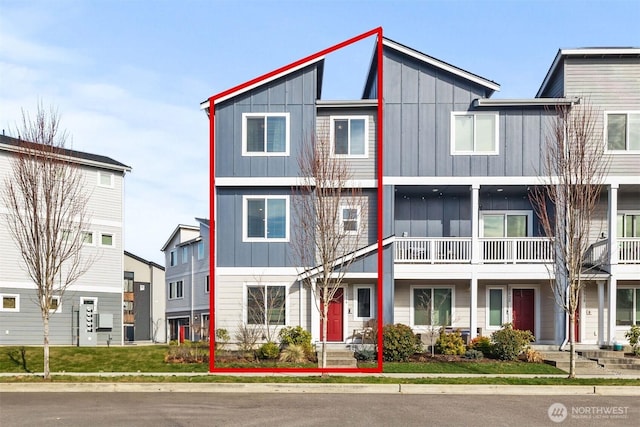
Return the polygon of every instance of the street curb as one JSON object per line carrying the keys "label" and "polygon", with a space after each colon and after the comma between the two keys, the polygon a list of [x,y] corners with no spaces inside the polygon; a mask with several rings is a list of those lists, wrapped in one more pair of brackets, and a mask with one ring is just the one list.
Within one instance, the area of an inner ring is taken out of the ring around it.
{"label": "street curb", "polygon": [[0,383],[0,393],[31,392],[80,392],[84,393],[129,392],[159,393],[174,392],[213,393],[287,393],[310,394],[459,394],[476,395],[596,395],[619,396],[640,396],[640,387],[630,386],[545,386],[534,385],[528,386],[512,385],[456,385],[436,384],[432,385],[416,384],[291,384],[269,383],[96,383]]}

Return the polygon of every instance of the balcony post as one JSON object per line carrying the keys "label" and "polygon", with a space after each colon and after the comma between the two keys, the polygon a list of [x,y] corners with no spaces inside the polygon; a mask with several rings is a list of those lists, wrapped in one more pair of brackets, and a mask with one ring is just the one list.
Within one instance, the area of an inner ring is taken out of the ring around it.
{"label": "balcony post", "polygon": [[608,334],[608,344],[612,347],[616,339],[616,319],[617,315],[616,311],[617,299],[617,283],[616,279],[613,275],[609,278],[608,289],[608,328],[607,326]]}
{"label": "balcony post", "polygon": [[478,320],[477,305],[478,281],[476,275],[472,273],[472,277],[470,283],[470,324],[469,339],[474,339],[477,335]]}
{"label": "balcony post", "polygon": [[[609,262],[611,266],[618,265],[619,258],[617,240],[617,216],[618,184],[611,184],[609,189],[608,206],[608,220]],[[613,266],[611,272],[613,275]]]}
{"label": "balcony post", "polygon": [[604,281],[600,280],[601,281],[597,281],[598,303],[598,345],[601,346],[606,344],[605,337],[605,320],[604,316],[605,298]]}
{"label": "balcony post", "polygon": [[480,184],[474,183],[471,188],[472,192],[472,201],[471,208],[472,212],[471,223],[471,264],[479,264],[480,257],[479,232],[479,192]]}

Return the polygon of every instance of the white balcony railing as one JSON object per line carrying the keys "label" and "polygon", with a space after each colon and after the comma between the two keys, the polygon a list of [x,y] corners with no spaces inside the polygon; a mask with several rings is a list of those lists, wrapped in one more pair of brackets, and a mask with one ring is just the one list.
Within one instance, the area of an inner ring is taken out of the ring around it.
{"label": "white balcony railing", "polygon": [[544,238],[480,238],[481,255],[480,259],[482,263],[512,263],[516,264],[543,263],[548,263],[553,261],[553,254],[552,239]]}
{"label": "white balcony railing", "polygon": [[397,237],[395,245],[395,262],[410,263],[470,263],[471,257],[471,238],[415,238]]}
{"label": "white balcony railing", "polygon": [[617,238],[618,246],[618,262],[620,263],[631,264],[640,263],[640,238]]}

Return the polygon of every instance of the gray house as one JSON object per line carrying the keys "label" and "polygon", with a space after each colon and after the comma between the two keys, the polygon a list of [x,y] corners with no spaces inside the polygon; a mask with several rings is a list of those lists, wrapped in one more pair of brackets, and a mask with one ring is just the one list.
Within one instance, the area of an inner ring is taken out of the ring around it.
{"label": "gray house", "polygon": [[182,339],[197,340],[208,339],[210,298],[209,277],[209,219],[195,218],[199,226],[183,225],[178,225],[162,248],[165,256],[165,286],[166,306],[165,310],[167,339],[172,340]]}
{"label": "gray house", "polygon": [[[54,345],[76,345],[83,337],[82,318],[79,314],[81,307],[85,307],[105,322],[96,325],[95,338],[90,340],[91,345],[122,344],[123,295],[122,282],[123,260],[123,246],[124,176],[132,168],[108,157],[66,149],[65,155],[78,165],[85,177],[86,189],[89,196],[88,210],[91,221],[85,240],[85,254],[94,260],[89,271],[80,277],[56,302],[57,306],[50,322],[50,342]],[[5,224],[4,216],[9,212],[0,198],[0,250],[3,255],[0,267],[0,345],[16,345],[43,344],[42,322],[39,305],[35,303],[35,287],[24,270],[22,258]],[[21,141],[2,134],[0,138],[0,183],[11,173],[11,159],[20,152]]]}
{"label": "gray house", "polygon": [[327,100],[322,98],[324,58],[331,48],[218,94],[200,104],[213,122],[214,187],[212,220],[218,225],[212,238],[211,273],[215,291],[215,326],[233,331],[241,324],[257,323],[251,312],[257,290],[284,294],[284,318],[264,320],[274,327],[302,325],[320,340],[320,319],[313,294],[300,283],[301,268],[292,259],[292,231],[299,222],[291,202],[299,175],[298,158],[302,144],[314,138],[330,137],[332,154],[346,158],[354,175],[353,185],[361,187],[371,207],[366,214],[359,212],[354,217],[366,223],[361,248],[330,313],[328,340],[347,344],[355,340],[355,331],[377,316],[379,300],[383,323],[404,323],[420,334],[435,325],[461,329],[471,337],[489,334],[508,322],[534,333],[537,344],[561,344],[566,338],[566,316],[554,303],[548,272],[553,269],[551,241],[543,235],[528,194],[531,188],[541,183],[546,133],[558,106],[570,107],[587,97],[602,112],[603,148],[612,160],[592,252],[604,260],[602,271],[583,292],[577,328],[579,343],[594,345],[620,342],[631,323],[640,323],[640,183],[639,179],[640,133],[640,48],[560,50],[535,98],[493,99],[499,84],[386,38],[381,38],[381,47],[374,51],[361,100]]}

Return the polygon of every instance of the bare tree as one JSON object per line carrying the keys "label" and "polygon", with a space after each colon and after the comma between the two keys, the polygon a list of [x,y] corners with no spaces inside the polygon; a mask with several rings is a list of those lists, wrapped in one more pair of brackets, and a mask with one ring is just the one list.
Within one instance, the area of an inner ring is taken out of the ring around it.
{"label": "bare tree", "polygon": [[594,227],[600,227],[595,220],[595,215],[609,163],[604,154],[601,131],[597,126],[597,112],[588,101],[574,106],[557,106],[546,140],[541,177],[543,184],[530,193],[531,200],[545,234],[551,241],[554,252],[555,265],[551,269],[551,285],[556,303],[567,313],[569,320],[570,368],[569,377],[575,378],[575,322],[581,291],[592,278],[601,261],[594,260],[589,263],[585,262],[591,243]]}
{"label": "bare tree", "polygon": [[351,186],[352,172],[344,158],[332,155],[328,137],[316,139],[302,146],[298,161],[301,184],[294,189],[293,209],[298,222],[294,228],[292,247],[296,260],[296,264],[305,270],[301,275],[306,288],[311,291],[314,303],[320,315],[322,349],[321,366],[325,369],[327,358],[327,322],[330,303],[335,302],[350,266],[356,258],[353,253],[357,250],[366,228],[367,204],[361,188]]}
{"label": "bare tree", "polygon": [[23,110],[19,138],[21,143],[12,161],[11,172],[5,179],[2,197],[8,210],[6,225],[22,257],[25,270],[36,287],[36,302],[39,306],[43,323],[44,347],[44,378],[50,378],[49,355],[49,321],[55,310],[57,299],[61,301],[66,289],[88,270],[93,260],[83,256],[82,249],[89,221],[87,207],[88,196],[84,189],[84,178],[79,167],[70,160],[65,145],[68,135],[59,129],[59,114],[52,107],[48,112],[39,104],[34,119]]}
{"label": "bare tree", "polygon": [[261,329],[262,339],[268,342],[275,342],[276,333],[277,327],[285,325],[285,309],[286,299],[285,286],[264,284],[261,279],[257,279],[258,286],[250,286],[247,288],[248,310],[247,315],[248,317],[247,322],[250,324],[259,325]]}

